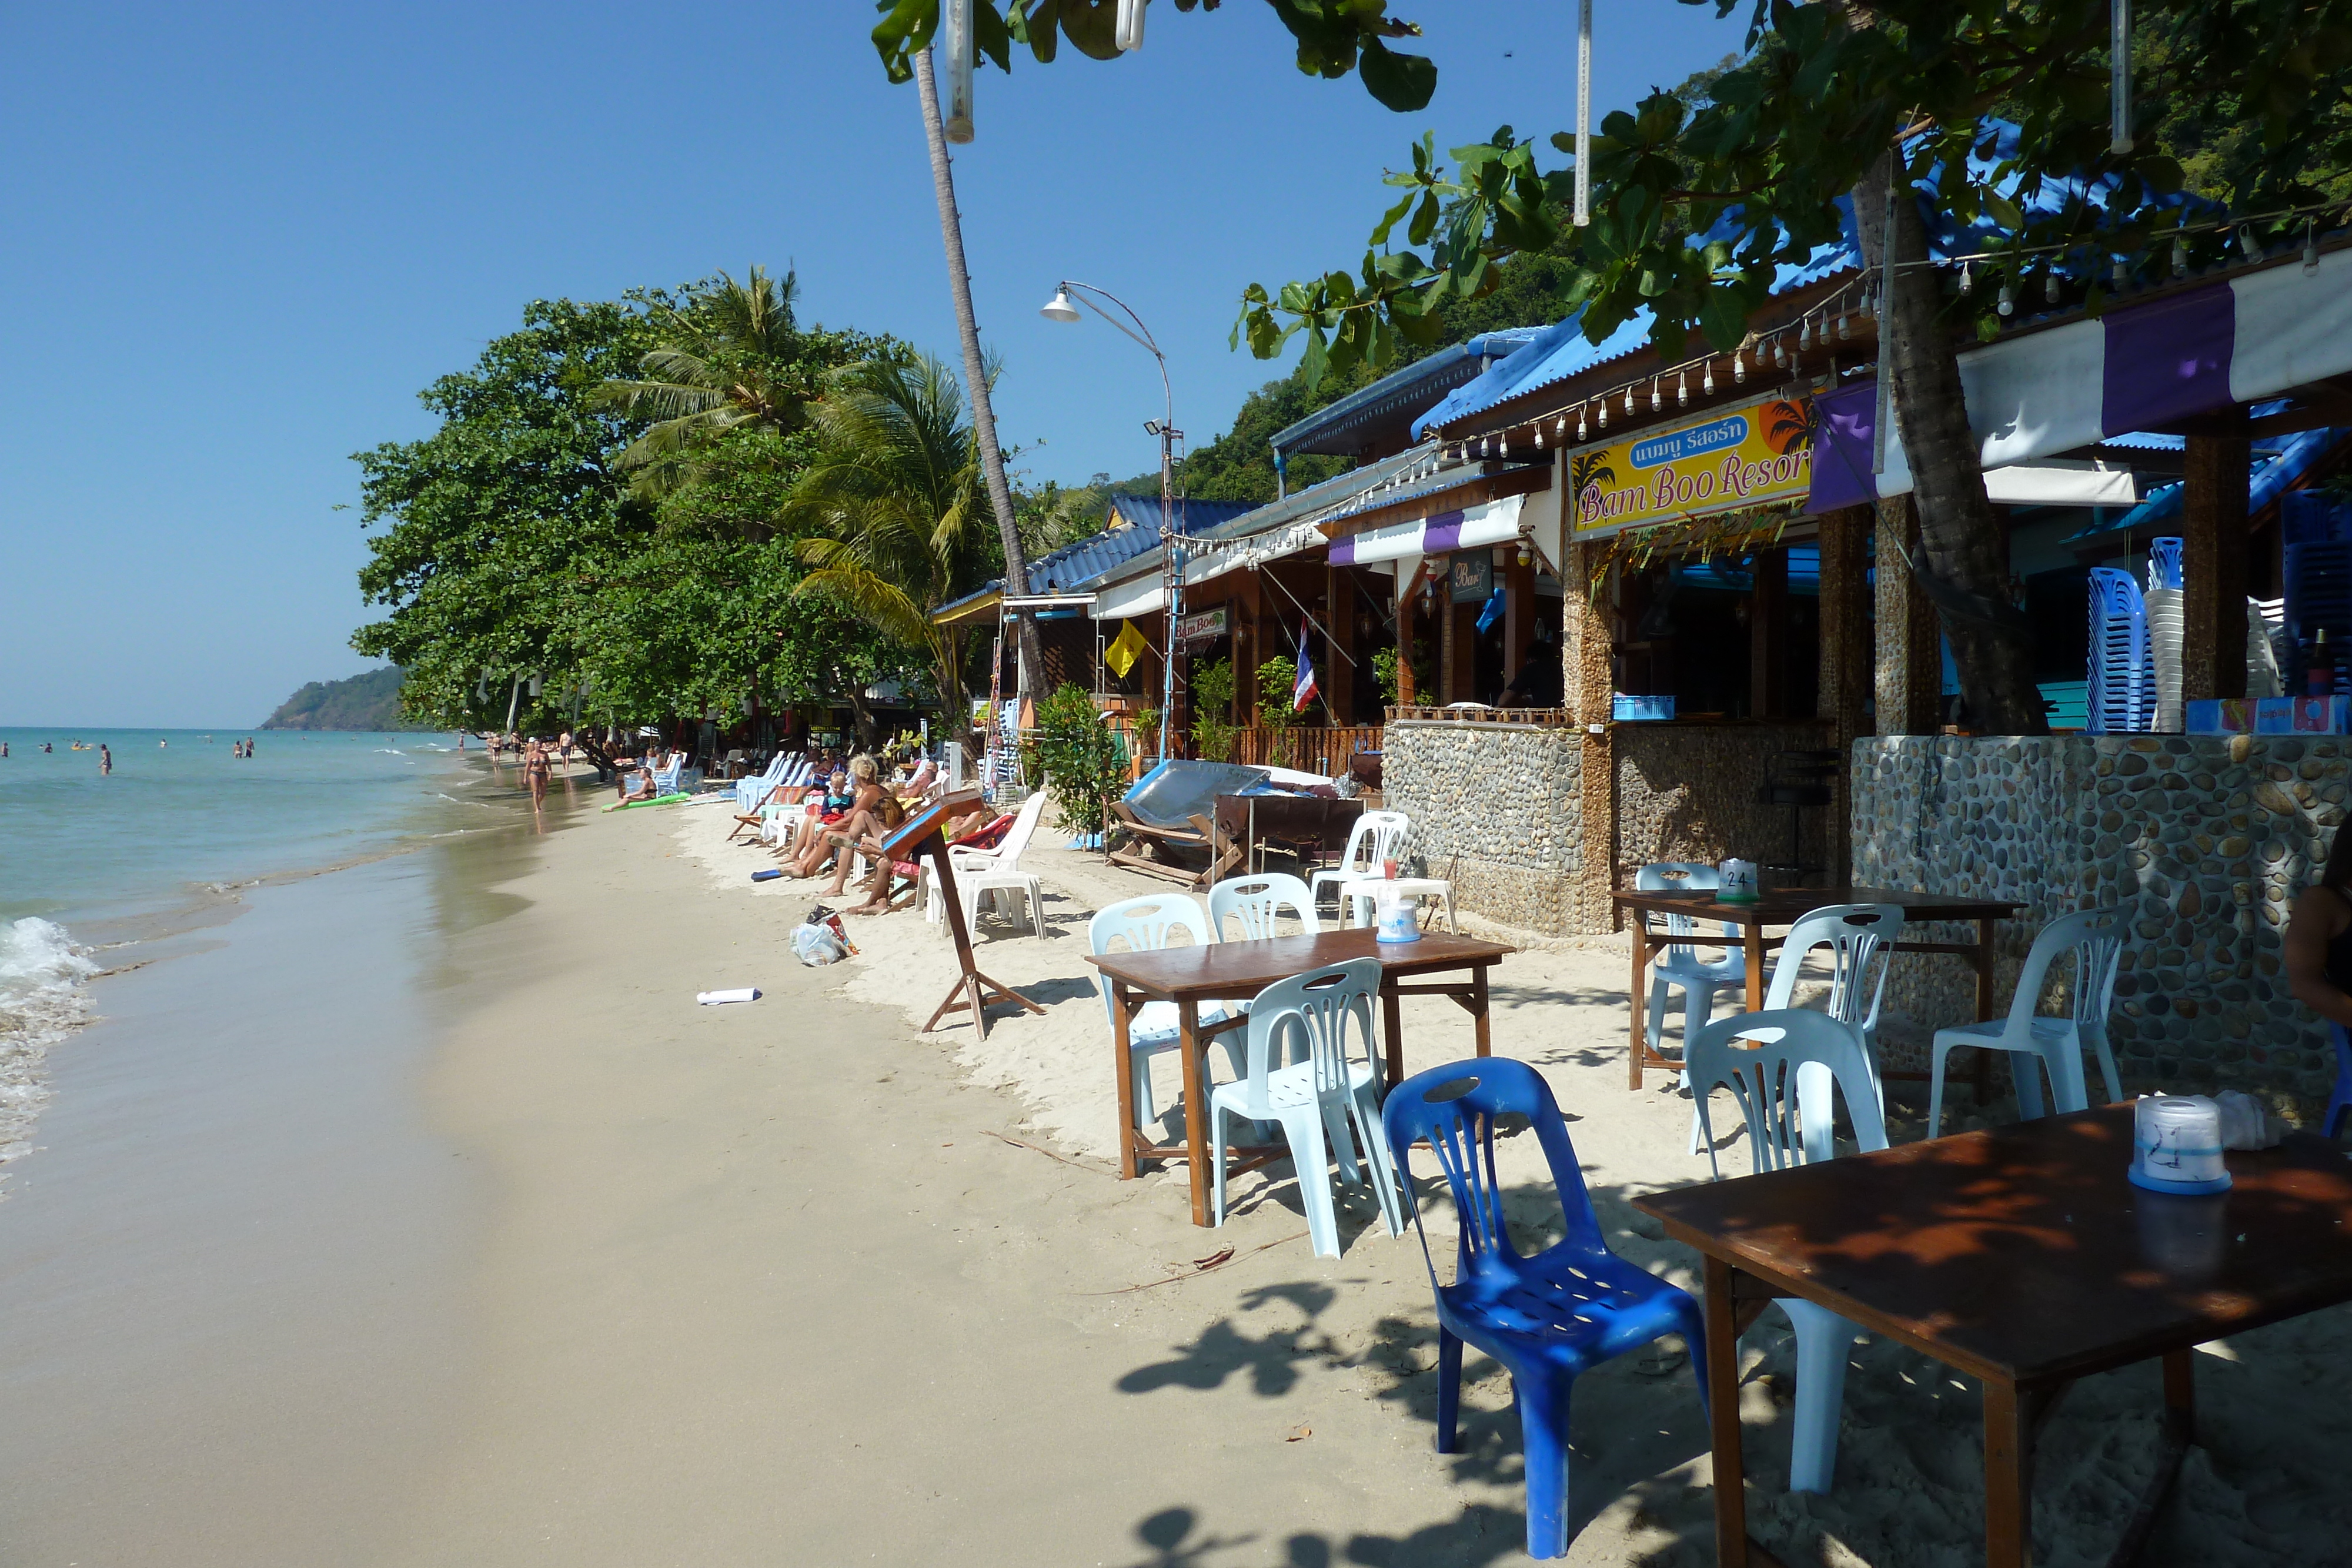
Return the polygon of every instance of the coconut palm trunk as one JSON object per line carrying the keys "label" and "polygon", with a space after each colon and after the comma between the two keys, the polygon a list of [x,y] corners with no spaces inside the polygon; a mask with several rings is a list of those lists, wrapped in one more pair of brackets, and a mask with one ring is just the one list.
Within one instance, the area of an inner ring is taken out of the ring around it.
{"label": "coconut palm trunk", "polygon": [[[1005,562],[1004,592],[1009,597],[1027,594],[1026,566],[993,420],[992,401],[979,340],[950,161],[940,119],[930,49],[916,52],[914,64],[941,227],[950,282],[960,329],[966,382],[985,483],[1002,541]],[[1014,615],[1020,691],[1036,694],[1043,668],[1034,622],[1027,612]]]}

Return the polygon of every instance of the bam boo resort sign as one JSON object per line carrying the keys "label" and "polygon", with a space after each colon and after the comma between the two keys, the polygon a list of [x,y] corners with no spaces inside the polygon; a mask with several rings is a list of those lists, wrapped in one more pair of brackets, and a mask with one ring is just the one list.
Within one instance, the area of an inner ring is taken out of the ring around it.
{"label": "bam boo resort sign", "polygon": [[1722,416],[1568,454],[1577,537],[1597,537],[1632,528],[1695,518],[1717,512],[1805,497],[1811,490],[1814,411],[1810,398],[1767,400]]}

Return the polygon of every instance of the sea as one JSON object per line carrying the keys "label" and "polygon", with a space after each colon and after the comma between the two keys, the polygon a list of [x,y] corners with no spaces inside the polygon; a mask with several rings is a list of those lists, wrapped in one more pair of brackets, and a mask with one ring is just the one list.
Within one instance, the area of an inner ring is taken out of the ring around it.
{"label": "sea", "polygon": [[[530,818],[515,768],[491,769],[477,741],[462,752],[457,735],[0,727],[0,1167],[27,1149],[31,1125],[47,1097],[47,1053],[90,1017],[90,981],[147,962],[177,937],[236,916],[249,890],[336,871],[464,836],[511,828]],[[254,756],[237,758],[236,743],[251,736]]]}

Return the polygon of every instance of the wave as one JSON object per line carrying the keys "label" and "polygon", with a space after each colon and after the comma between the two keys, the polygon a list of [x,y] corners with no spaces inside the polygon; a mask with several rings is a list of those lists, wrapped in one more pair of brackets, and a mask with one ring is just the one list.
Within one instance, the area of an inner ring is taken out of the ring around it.
{"label": "wave", "polygon": [[101,967],[58,925],[37,917],[25,917],[0,927],[0,1165],[30,1152],[29,1137],[34,1121],[51,1095],[43,1065],[47,1050],[87,1019],[90,1008],[86,984]]}

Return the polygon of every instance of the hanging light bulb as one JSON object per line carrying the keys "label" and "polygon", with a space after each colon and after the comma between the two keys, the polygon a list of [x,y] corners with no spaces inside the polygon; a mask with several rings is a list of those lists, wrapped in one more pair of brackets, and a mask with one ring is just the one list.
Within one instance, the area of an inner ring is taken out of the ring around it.
{"label": "hanging light bulb", "polygon": [[2252,260],[2258,252],[2251,226],[2242,227],[2238,231],[2237,237],[2242,259]]}
{"label": "hanging light bulb", "polygon": [[1972,261],[1964,260],[1958,277],[1958,292],[1964,296],[1970,294],[1973,287]]}
{"label": "hanging light bulb", "polygon": [[1559,418],[1555,431],[1555,437],[1559,440],[1565,440],[1567,436],[1567,416],[1563,413]]}
{"label": "hanging light bulb", "polygon": [[1686,407],[1689,403],[1686,369],[1678,374],[1677,407]]}
{"label": "hanging light bulb", "polygon": [[2120,292],[2127,284],[2128,277],[2128,267],[2126,258],[2119,256],[2115,259],[2113,268],[2113,287]]}
{"label": "hanging light bulb", "polygon": [[1523,535],[1517,542],[1516,555],[1517,564],[1522,567],[1529,565],[1533,558],[1528,539]]}
{"label": "hanging light bulb", "polygon": [[[1587,438],[1587,425],[1584,406],[1580,403],[1578,412],[1578,425],[1576,434],[1578,441],[1582,442]],[[1605,403],[1603,409],[1603,419],[1605,424]]]}
{"label": "hanging light bulb", "polygon": [[1597,420],[1599,427],[1604,430],[1607,428],[1609,418],[1608,402],[1604,399],[1599,402],[1597,413]]}
{"label": "hanging light bulb", "polygon": [[1775,337],[1772,343],[1774,364],[1784,368],[1788,361],[1788,350],[1785,343],[1780,337]]}
{"label": "hanging light bulb", "polygon": [[1851,314],[1842,310],[1838,319],[1838,336],[1841,343],[1851,340]]}
{"label": "hanging light bulb", "polygon": [[1663,400],[1658,379],[1654,377],[1650,392],[1649,406],[1653,414],[1663,411]]}
{"label": "hanging light bulb", "polygon": [[2000,288],[1996,308],[1999,315],[2005,318],[2011,316],[2014,310],[2014,292],[2012,285],[2005,278]]}
{"label": "hanging light bulb", "polygon": [[1504,432],[1499,440],[1499,455],[1507,459],[1509,454],[1507,432]]}
{"label": "hanging light bulb", "polygon": [[1809,317],[1802,324],[1800,338],[1797,345],[1800,351],[1810,350],[1813,343],[1812,322]]}
{"label": "hanging light bulb", "polygon": [[1544,450],[1544,430],[1539,421],[1534,424],[1534,443],[1536,449],[1539,453]]}
{"label": "hanging light bulb", "polygon": [[1712,371],[1712,361],[1711,357],[1706,363],[1703,374],[1702,393],[1706,395],[1712,395],[1716,390]]}
{"label": "hanging light bulb", "polygon": [[1629,384],[1625,390],[1623,407],[1624,413],[1630,416],[1635,413],[1634,393],[1633,387]]}
{"label": "hanging light bulb", "polygon": [[2053,306],[2059,303],[2061,296],[2058,272],[2054,263],[2045,273],[2044,298],[2046,303]]}
{"label": "hanging light bulb", "polygon": [[1735,350],[1733,368],[1735,383],[1744,383],[1747,377],[1747,369],[1745,358],[1745,347]]}
{"label": "hanging light bulb", "polygon": [[2172,272],[2175,277],[2185,277],[2189,270],[2189,251],[2184,234],[2177,235],[2172,256]]}
{"label": "hanging light bulb", "polygon": [[2319,256],[2315,235],[2315,219],[2307,218],[2302,268],[2305,276],[2313,276],[2317,273],[2319,266]]}

